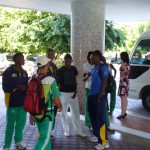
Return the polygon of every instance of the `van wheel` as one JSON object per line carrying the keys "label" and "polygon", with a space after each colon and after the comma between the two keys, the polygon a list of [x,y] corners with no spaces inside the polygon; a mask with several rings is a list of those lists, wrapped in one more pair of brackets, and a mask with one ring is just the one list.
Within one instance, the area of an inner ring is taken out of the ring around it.
{"label": "van wheel", "polygon": [[144,97],[142,98],[142,102],[143,106],[146,110],[150,112],[150,94],[148,94],[144,95]]}

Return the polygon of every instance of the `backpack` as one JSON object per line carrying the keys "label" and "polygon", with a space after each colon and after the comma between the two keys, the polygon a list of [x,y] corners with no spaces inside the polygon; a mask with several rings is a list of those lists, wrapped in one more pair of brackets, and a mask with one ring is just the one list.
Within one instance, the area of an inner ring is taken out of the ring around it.
{"label": "backpack", "polygon": [[[114,87],[114,79],[112,75],[111,76],[110,71],[108,74],[107,83],[105,91],[108,93],[111,93],[113,91]],[[98,73],[102,81],[101,69],[104,64],[101,64],[99,69]]]}
{"label": "backpack", "polygon": [[[48,105],[49,104],[45,103],[45,99],[43,87],[41,81],[43,79],[47,76],[45,75],[38,76],[34,75],[33,75],[30,81],[29,81],[26,95],[24,103],[24,107],[25,111],[29,112],[30,114],[34,116],[37,115],[43,115],[43,117],[41,117],[43,118],[36,120],[40,122],[43,121],[47,116],[51,122],[52,119],[51,116],[47,115],[46,113],[48,112],[47,107],[48,109]],[[52,110],[51,108],[50,112]],[[52,102],[51,103],[52,105]],[[51,107],[52,109],[52,106]]]}

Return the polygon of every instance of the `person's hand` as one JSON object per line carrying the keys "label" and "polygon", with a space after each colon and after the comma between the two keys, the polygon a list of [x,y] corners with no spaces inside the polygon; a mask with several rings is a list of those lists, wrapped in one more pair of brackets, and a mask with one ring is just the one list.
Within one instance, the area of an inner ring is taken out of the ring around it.
{"label": "person's hand", "polygon": [[63,108],[62,109],[62,104],[59,98],[54,98],[54,102],[55,104],[58,108],[58,112],[61,112]]}
{"label": "person's hand", "polygon": [[88,73],[88,77],[92,76],[91,75],[91,73]]}
{"label": "person's hand", "polygon": [[76,92],[74,92],[74,94],[70,97],[73,99],[77,98],[76,97]]}
{"label": "person's hand", "polygon": [[26,86],[19,84],[17,85],[17,89],[22,90],[20,91],[25,91],[26,90]]}
{"label": "person's hand", "polygon": [[29,118],[30,125],[35,125],[35,120],[33,116],[31,114]]}

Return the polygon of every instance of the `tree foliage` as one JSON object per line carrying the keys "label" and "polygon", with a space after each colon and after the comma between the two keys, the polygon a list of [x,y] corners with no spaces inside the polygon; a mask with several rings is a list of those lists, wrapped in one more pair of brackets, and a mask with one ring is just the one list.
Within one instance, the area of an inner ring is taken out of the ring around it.
{"label": "tree foliage", "polygon": [[[57,52],[61,53],[70,51],[70,16],[53,13],[29,10],[25,10],[10,8],[6,8],[0,7],[0,23],[1,21],[0,30],[0,41],[1,39],[0,47],[0,51],[3,52],[12,52],[21,51],[25,53],[34,53],[45,52],[46,49],[50,47],[57,51]],[[108,21],[106,21],[106,40],[105,44],[106,50],[112,49],[113,48],[117,46],[121,46],[125,44],[124,43],[125,38],[122,33],[120,29],[115,29],[113,23]]]}
{"label": "tree foliage", "polygon": [[50,47],[56,50],[56,51],[63,52],[70,51],[70,17],[66,15],[57,14],[44,12],[29,10],[24,10],[9,8],[0,8],[0,16],[1,14],[0,21],[1,22],[0,29],[0,40],[1,38],[0,51],[3,52],[11,52],[20,51],[28,53],[36,53],[44,51],[48,48]]}
{"label": "tree foliage", "polygon": [[106,21],[106,27],[105,25],[106,30],[105,35],[105,50],[107,51],[111,49],[115,50],[118,46],[119,47],[125,46],[125,42],[126,38],[122,31],[120,30],[122,29],[116,29],[114,26],[113,22],[111,21]]}

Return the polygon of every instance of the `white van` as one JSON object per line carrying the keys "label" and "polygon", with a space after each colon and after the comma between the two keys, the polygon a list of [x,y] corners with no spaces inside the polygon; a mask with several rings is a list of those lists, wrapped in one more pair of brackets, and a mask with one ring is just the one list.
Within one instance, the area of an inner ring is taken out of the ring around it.
{"label": "white van", "polygon": [[150,30],[149,30],[145,32],[140,36],[135,44],[135,45],[131,54],[130,57],[131,70],[129,76],[130,83],[129,94],[129,98],[138,99],[142,99],[142,102],[145,109],[150,112]]}

